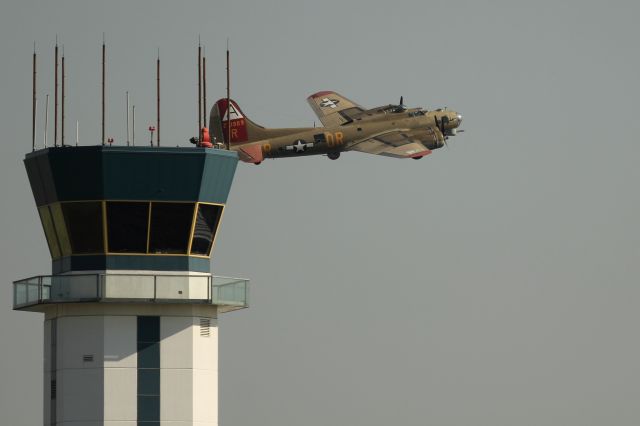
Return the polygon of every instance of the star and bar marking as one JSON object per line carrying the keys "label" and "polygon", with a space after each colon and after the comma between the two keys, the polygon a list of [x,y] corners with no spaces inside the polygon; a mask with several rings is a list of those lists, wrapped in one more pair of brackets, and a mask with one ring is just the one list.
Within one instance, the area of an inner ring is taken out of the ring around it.
{"label": "star and bar marking", "polygon": [[323,98],[320,104],[321,107],[325,107],[336,108],[338,103],[339,103],[339,100],[335,99]]}
{"label": "star and bar marking", "polygon": [[285,150],[290,151],[300,152],[304,152],[307,148],[312,148],[314,145],[314,143],[307,143],[303,140],[301,139],[297,139],[293,145],[289,145],[285,147]]}

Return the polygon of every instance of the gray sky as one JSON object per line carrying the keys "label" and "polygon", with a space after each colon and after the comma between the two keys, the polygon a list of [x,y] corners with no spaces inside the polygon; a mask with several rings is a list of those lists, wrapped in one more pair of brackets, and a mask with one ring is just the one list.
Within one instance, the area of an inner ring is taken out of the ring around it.
{"label": "gray sky", "polygon": [[22,163],[31,137],[31,48],[36,39],[40,55],[39,98],[53,91],[53,41],[57,32],[68,62],[68,139],[79,119],[81,144],[99,144],[99,47],[104,30],[108,46],[108,136],[124,141],[124,91],[129,90],[137,112],[139,141],[154,114],[155,56],[159,47],[162,61],[162,144],[187,146],[196,126],[196,42],[199,33],[207,48],[209,104],[224,95],[224,45],[231,38],[234,97],[252,120],[270,127],[310,126],[316,119],[304,98],[318,90],[335,90],[367,107],[396,102],[402,94],[408,106],[450,107],[463,112],[465,133],[422,161],[405,161],[348,152],[335,162],[322,157],[265,161],[261,166],[239,165],[213,260],[214,273],[252,278],[251,309],[225,315],[221,321],[220,422],[224,425],[487,425],[636,425],[640,423],[639,261],[640,256],[638,111],[640,63],[637,2],[549,1],[528,2],[322,1],[259,2],[81,1],[42,2],[5,0],[0,7],[0,185],[3,200],[0,224],[0,302],[0,414],[5,424],[31,426],[42,422],[42,317],[11,311],[11,281],[51,271],[49,255]]}

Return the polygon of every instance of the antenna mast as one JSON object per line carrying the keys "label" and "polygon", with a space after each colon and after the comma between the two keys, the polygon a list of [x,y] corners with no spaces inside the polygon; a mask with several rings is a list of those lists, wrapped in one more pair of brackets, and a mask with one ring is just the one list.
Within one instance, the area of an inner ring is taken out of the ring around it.
{"label": "antenna mast", "polygon": [[54,147],[57,147],[57,143],[58,109],[58,70],[59,66],[58,51],[58,40],[56,35],[55,54],[55,70],[54,74],[55,82],[54,87],[55,85],[54,92]]}
{"label": "antenna mast", "polygon": [[226,149],[229,150],[230,148],[231,135],[230,118],[231,111],[230,96],[230,59],[228,43],[228,39],[227,39],[226,61],[227,67],[226,69],[227,73],[227,128]]}
{"label": "antenna mast", "polygon": [[64,44],[62,47],[62,64],[61,62],[62,70],[62,90],[61,111],[61,146],[65,147],[65,63]]}
{"label": "antenna mast", "polygon": [[32,151],[35,151],[36,131],[36,120],[37,108],[36,85],[36,46],[34,41],[33,60],[33,80],[32,87],[33,91],[32,104]]}
{"label": "antenna mast", "polygon": [[129,126],[129,93],[130,92],[126,91],[126,138],[127,146],[131,145],[130,144],[129,135],[130,135]]}
{"label": "antenna mast", "polygon": [[203,89],[202,91],[203,95],[203,99],[202,103],[203,107],[202,115],[203,123],[203,127],[207,127],[207,108],[206,103],[207,105],[206,98],[206,47],[204,53],[202,60],[202,79]]}
{"label": "antenna mast", "polygon": [[135,146],[135,105],[132,105],[132,146]]}
{"label": "antenna mast", "polygon": [[157,133],[156,146],[160,147],[160,61],[159,50],[158,48],[157,67]]}
{"label": "antenna mast", "polygon": [[198,87],[197,85],[198,94],[198,140],[202,139],[202,123],[201,119],[202,109],[202,97],[201,99],[202,94],[201,90],[202,72],[202,62],[201,49],[200,38],[199,36],[198,53]]}
{"label": "antenna mast", "polygon": [[106,50],[104,33],[103,32],[102,55],[102,108],[101,129],[102,145],[105,146],[105,64]]}
{"label": "antenna mast", "polygon": [[47,94],[46,97],[45,116],[44,138],[43,144],[45,149],[47,146],[47,141],[48,123],[48,119],[49,99],[49,94]]}

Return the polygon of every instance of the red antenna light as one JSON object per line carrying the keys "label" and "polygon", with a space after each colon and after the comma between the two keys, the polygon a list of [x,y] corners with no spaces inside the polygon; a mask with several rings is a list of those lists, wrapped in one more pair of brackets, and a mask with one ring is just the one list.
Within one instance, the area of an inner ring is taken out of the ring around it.
{"label": "red antenna light", "polygon": [[155,126],[151,125],[148,129],[150,132],[150,145],[153,146],[153,133],[155,132],[156,128]]}

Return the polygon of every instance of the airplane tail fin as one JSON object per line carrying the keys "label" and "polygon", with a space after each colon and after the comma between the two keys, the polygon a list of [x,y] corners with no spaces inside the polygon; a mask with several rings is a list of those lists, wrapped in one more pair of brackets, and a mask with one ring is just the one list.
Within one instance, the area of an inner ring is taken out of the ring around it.
{"label": "airplane tail fin", "polygon": [[[217,101],[212,108],[210,116],[210,127],[213,131],[214,135],[219,142],[227,142],[227,138],[231,136],[230,144],[246,143],[261,139],[262,134],[265,129],[249,120],[242,112],[235,101],[230,100],[230,107],[227,106],[227,99],[224,98]],[[226,126],[230,125],[230,132]]]}
{"label": "airplane tail fin", "polygon": [[[215,137],[218,142],[227,142],[227,139],[230,135],[230,145],[239,144],[244,144],[291,134],[306,130],[308,128],[292,128],[268,129],[253,122],[243,113],[236,102],[231,99],[228,107],[226,98],[221,98],[214,104],[210,114],[209,126]],[[230,132],[227,126],[227,124],[230,128]]]}

